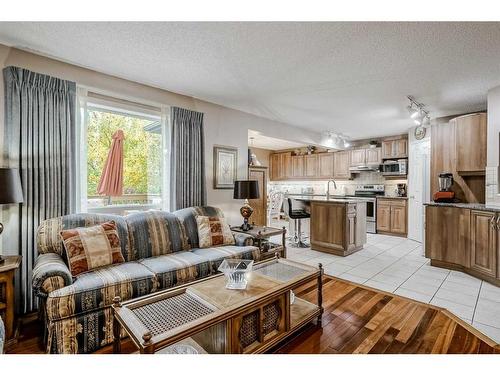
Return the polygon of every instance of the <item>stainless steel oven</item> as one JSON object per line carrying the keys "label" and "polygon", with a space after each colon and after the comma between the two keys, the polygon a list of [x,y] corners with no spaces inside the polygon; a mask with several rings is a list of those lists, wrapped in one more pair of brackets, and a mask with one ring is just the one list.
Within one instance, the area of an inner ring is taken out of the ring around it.
{"label": "stainless steel oven", "polygon": [[376,195],[384,195],[385,192],[384,185],[357,185],[355,192],[354,197],[361,199],[366,202],[366,227],[367,233],[376,233],[376,222],[377,212]]}

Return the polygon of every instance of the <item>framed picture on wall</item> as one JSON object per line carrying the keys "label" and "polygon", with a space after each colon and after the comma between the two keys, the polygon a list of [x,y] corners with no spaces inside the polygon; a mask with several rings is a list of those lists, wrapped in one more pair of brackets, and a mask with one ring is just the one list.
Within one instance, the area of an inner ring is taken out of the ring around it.
{"label": "framed picture on wall", "polygon": [[214,146],[214,189],[234,189],[234,182],[237,178],[237,161],[238,149],[233,147],[225,146]]}

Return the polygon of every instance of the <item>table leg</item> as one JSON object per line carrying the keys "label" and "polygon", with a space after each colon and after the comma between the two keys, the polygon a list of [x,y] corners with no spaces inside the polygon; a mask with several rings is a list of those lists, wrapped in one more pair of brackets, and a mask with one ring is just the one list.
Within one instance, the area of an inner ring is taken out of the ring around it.
{"label": "table leg", "polygon": [[117,354],[121,353],[121,345],[120,330],[121,326],[119,321],[116,318],[116,314],[113,319],[113,353]]}
{"label": "table leg", "polygon": [[320,273],[318,277],[317,285],[318,291],[318,305],[320,309],[320,315],[318,316],[317,323],[320,328],[322,325],[322,317],[324,310],[322,305],[323,299],[322,292],[323,282],[322,278],[324,273],[323,267],[321,263],[319,263],[319,267]]}

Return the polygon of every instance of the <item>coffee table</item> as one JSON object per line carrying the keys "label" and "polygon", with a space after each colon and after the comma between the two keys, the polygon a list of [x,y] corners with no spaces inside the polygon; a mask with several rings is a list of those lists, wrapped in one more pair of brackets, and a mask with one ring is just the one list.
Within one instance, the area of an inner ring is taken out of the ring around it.
{"label": "coffee table", "polygon": [[[322,304],[322,280],[323,270],[321,264],[315,267],[276,257],[266,261],[255,264],[245,290],[226,290],[224,275],[220,274],[172,289],[159,292],[122,303],[119,297],[115,297],[113,306],[114,320],[114,338],[113,351],[118,354],[121,350],[121,334],[126,333],[142,354],[169,351],[173,345],[191,343],[197,352],[216,353],[263,353],[315,319],[321,326]],[[290,292],[310,282],[316,282],[317,303],[312,303],[296,297]]]}

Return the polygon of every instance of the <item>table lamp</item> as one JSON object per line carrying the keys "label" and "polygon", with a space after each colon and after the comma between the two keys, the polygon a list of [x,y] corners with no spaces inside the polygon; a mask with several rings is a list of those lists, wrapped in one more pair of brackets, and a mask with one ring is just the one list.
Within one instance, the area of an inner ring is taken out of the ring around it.
{"label": "table lamp", "polygon": [[[23,203],[23,195],[20,178],[19,172],[17,169],[5,168],[0,168],[0,205],[18,203]],[[3,225],[4,224],[0,223],[0,235],[3,231]],[[0,265],[5,261],[0,254]]]}
{"label": "table lamp", "polygon": [[240,208],[240,212],[244,219],[241,229],[245,231],[252,229],[252,226],[248,222],[249,218],[252,214],[254,210],[249,204],[248,199],[255,199],[259,198],[259,190],[258,181],[254,180],[238,180],[234,182],[234,190],[233,199],[245,199],[245,204]]}

